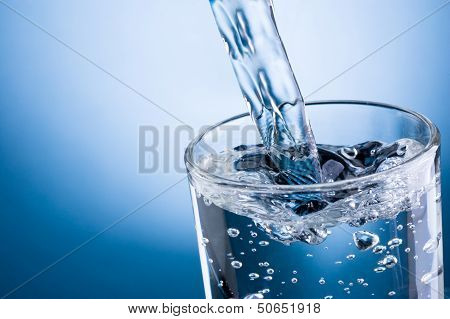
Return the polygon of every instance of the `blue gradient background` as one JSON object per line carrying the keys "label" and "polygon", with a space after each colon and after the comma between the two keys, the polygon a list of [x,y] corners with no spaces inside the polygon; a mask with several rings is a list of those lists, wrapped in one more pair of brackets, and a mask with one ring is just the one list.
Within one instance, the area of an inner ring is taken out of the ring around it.
{"label": "blue gradient background", "polygon": [[[0,1],[0,296],[5,295],[94,235],[183,177],[181,172],[138,174],[138,130],[140,125],[152,125],[162,130],[164,125],[175,127],[178,122],[4,6]],[[241,96],[206,0],[96,1],[7,0],[8,4],[102,67],[195,128],[210,124],[244,111]],[[11,294],[9,298],[195,298],[204,296],[188,187],[186,180]],[[297,77],[305,96],[445,2],[436,0],[327,0],[315,1],[275,0],[276,17]],[[445,205],[449,202],[450,128],[448,124],[450,92],[450,9],[449,5],[308,99],[357,99],[381,101],[407,107],[424,114],[438,124],[442,134],[442,159],[444,218],[444,246],[450,248],[450,222]],[[445,262],[450,265],[450,253],[446,253]],[[445,283],[450,287],[450,274]]]}

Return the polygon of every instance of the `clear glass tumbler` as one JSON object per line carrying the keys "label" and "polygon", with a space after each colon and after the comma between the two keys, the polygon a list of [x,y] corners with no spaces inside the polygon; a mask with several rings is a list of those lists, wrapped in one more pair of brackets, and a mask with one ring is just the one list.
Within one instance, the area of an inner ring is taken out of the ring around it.
{"label": "clear glass tumbler", "polygon": [[[206,298],[443,298],[443,256],[441,240],[440,145],[439,132],[435,125],[422,115],[387,104],[355,101],[325,101],[308,103],[306,108],[318,145],[353,145],[368,141],[382,141],[388,143],[407,138],[421,143],[424,147],[420,152],[395,167],[369,175],[341,181],[308,185],[277,185],[227,179],[203,167],[203,161],[231,148],[261,144],[258,134],[250,132],[253,124],[248,114],[239,115],[211,127],[193,140],[186,150],[185,159],[190,183]],[[310,214],[297,215],[289,208],[293,202],[299,205],[313,205],[326,199],[326,204]]]}

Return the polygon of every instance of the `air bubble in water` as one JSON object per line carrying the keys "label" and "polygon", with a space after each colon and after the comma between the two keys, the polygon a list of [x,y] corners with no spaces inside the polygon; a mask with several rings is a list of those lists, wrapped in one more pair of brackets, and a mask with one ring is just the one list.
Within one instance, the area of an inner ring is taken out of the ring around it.
{"label": "air bubble in water", "polygon": [[333,296],[331,295],[327,295],[329,296],[325,296],[324,299],[333,299]]}
{"label": "air bubble in water", "polygon": [[439,233],[437,237],[429,239],[425,244],[423,248],[423,251],[429,254],[430,254],[436,251],[439,245],[439,244],[441,237],[441,233]]}
{"label": "air bubble in water", "polygon": [[271,281],[273,279],[272,276],[265,276],[263,279],[267,281]]}
{"label": "air bubble in water", "polygon": [[401,224],[397,226],[397,230],[399,231],[403,230],[403,224],[402,226]]}
{"label": "air bubble in water", "polygon": [[260,293],[253,293],[255,294],[250,294],[244,297],[244,299],[264,299],[264,295]]}
{"label": "air bubble in water", "polygon": [[405,248],[404,252],[405,251],[407,253],[409,253],[411,249],[409,247]]}
{"label": "air bubble in water", "polygon": [[202,238],[202,245],[205,246],[209,243],[209,239],[207,238]]}
{"label": "air bubble in water", "polygon": [[254,280],[259,278],[260,277],[259,274],[255,273],[250,273],[249,276],[250,280]]}
{"label": "air bubble in water", "polygon": [[292,273],[293,273],[294,275],[298,273],[297,272],[295,269]]}
{"label": "air bubble in water", "polygon": [[364,283],[364,279],[362,278],[358,278],[357,281],[359,284],[363,284]]}
{"label": "air bubble in water", "polygon": [[386,257],[378,262],[378,264],[383,266],[387,268],[392,268],[396,265],[398,261],[396,257],[392,255],[387,255]]}
{"label": "air bubble in water", "polygon": [[387,269],[384,267],[376,267],[374,270],[374,272],[379,273],[381,273],[385,271]]}
{"label": "air bubble in water", "polygon": [[324,278],[322,278],[324,277],[320,278],[319,283],[320,285],[324,285],[326,282]]}
{"label": "air bubble in water", "polygon": [[218,284],[218,287],[223,287],[223,283],[224,284],[222,280],[220,280]]}
{"label": "air bubble in water", "polygon": [[388,294],[388,296],[393,296],[397,293],[394,291],[390,291]]}
{"label": "air bubble in water", "polygon": [[270,289],[266,288],[267,289],[263,289],[259,291],[259,293],[266,294],[270,292]]}
{"label": "air bubble in water", "polygon": [[268,270],[267,268],[267,273],[270,275],[274,274],[274,269],[270,268]]}
{"label": "air bubble in water", "polygon": [[242,266],[242,262],[238,261],[234,260],[236,261],[232,261],[231,264],[231,266],[236,269],[240,269]]}
{"label": "air bubble in water", "polygon": [[298,282],[298,279],[296,278],[292,278],[291,281],[294,285],[295,284]]}
{"label": "air bubble in water", "polygon": [[402,239],[398,238],[394,238],[389,241],[388,241],[387,245],[388,245],[390,249],[392,249],[401,245],[402,243]]}
{"label": "air bubble in water", "polygon": [[209,199],[205,197],[203,197],[204,204],[207,206],[210,206],[212,203],[213,202]]}
{"label": "air bubble in water", "polygon": [[338,282],[339,285],[344,285],[344,281],[340,280]]}
{"label": "air bubble in water", "polygon": [[375,246],[372,251],[375,254],[380,254],[382,253],[386,250],[386,246],[378,245],[379,246]]}
{"label": "air bubble in water", "polygon": [[350,254],[346,256],[346,259],[351,260],[353,260],[356,256],[354,254]]}
{"label": "air bubble in water", "polygon": [[426,285],[430,284],[431,282],[432,281],[438,277],[438,276],[442,274],[443,270],[443,269],[440,265],[437,270],[432,272],[429,272],[425,274],[421,277],[421,282]]}
{"label": "air bubble in water", "polygon": [[208,258],[209,263],[212,264],[214,262],[212,258]]}
{"label": "air bubble in water", "polygon": [[259,235],[255,232],[251,231],[250,233],[251,237],[255,238]]}
{"label": "air bubble in water", "polygon": [[267,241],[261,241],[260,240],[259,245],[265,247],[263,246],[268,246],[269,244],[269,242]]}
{"label": "air bubble in water", "polygon": [[313,255],[309,253],[305,256],[309,257],[313,257]]}
{"label": "air bubble in water", "polygon": [[366,287],[368,286],[368,282],[367,284],[366,282],[362,284],[365,288]]}
{"label": "air bubble in water", "polygon": [[254,248],[250,251],[254,252],[258,251]]}
{"label": "air bubble in water", "polygon": [[353,234],[353,239],[356,246],[359,250],[367,250],[373,247],[379,243],[379,239],[378,235],[375,234],[367,231],[358,231],[354,233]]}
{"label": "air bubble in water", "polygon": [[239,236],[240,232],[238,229],[232,228],[228,228],[227,232],[230,237],[234,238],[238,236]]}

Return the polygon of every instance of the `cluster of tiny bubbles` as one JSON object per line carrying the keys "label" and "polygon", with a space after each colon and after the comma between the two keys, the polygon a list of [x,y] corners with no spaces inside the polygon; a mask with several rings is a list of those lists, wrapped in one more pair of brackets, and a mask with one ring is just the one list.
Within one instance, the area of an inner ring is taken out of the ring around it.
{"label": "cluster of tiny bubbles", "polygon": [[251,273],[247,276],[249,276],[250,280],[254,280],[259,278],[260,277],[259,274],[255,273]]}
{"label": "cluster of tiny bubbles", "polygon": [[339,285],[344,285],[344,281],[340,280],[338,282]]}
{"label": "cluster of tiny bubbles", "polygon": [[231,262],[231,266],[236,269],[240,269],[242,266],[242,262],[236,260]]}
{"label": "cluster of tiny bubbles", "polygon": [[257,265],[259,265],[259,267],[268,267],[270,264],[267,262],[261,262]]}
{"label": "cluster of tiny bubbles", "polygon": [[386,257],[379,261],[378,260],[378,265],[384,266],[384,267],[388,268],[392,268],[396,265],[398,261],[396,257],[392,255],[387,255]]}
{"label": "cluster of tiny bubbles", "polygon": [[403,224],[402,226],[401,224],[397,226],[397,230],[399,231],[403,230]]}
{"label": "cluster of tiny bubbles", "polygon": [[380,254],[382,253],[386,250],[386,246],[380,245],[376,246],[375,246],[372,251],[375,254]]}
{"label": "cluster of tiny bubbles", "polygon": [[250,233],[251,237],[255,238],[259,235],[255,232],[251,231]]}
{"label": "cluster of tiny bubbles", "polygon": [[358,278],[357,280],[358,284],[363,284],[364,283],[364,279],[362,278]]}
{"label": "cluster of tiny bubbles", "polygon": [[245,296],[244,299],[264,299],[264,295],[261,293],[253,293],[255,294],[250,294]]}
{"label": "cluster of tiny bubbles", "polygon": [[259,244],[260,246],[264,247],[269,245],[269,242],[267,241],[260,241]]}
{"label": "cluster of tiny bubbles", "polygon": [[325,296],[324,299],[333,299],[333,296],[331,295],[327,295],[329,296]]}
{"label": "cluster of tiny bubbles", "polygon": [[238,236],[239,236],[240,232],[238,229],[232,228],[228,228],[227,232],[230,237],[234,238]]}
{"label": "cluster of tiny bubbles", "polygon": [[271,276],[265,276],[263,279],[267,281],[270,281],[274,278]]}
{"label": "cluster of tiny bubbles", "polygon": [[402,239],[398,238],[394,238],[390,240],[389,240],[387,244],[388,245],[390,249],[392,249],[401,245],[402,243]]}
{"label": "cluster of tiny bubbles", "polygon": [[319,280],[319,284],[321,285],[324,285],[326,282],[324,278],[322,276]]}
{"label": "cluster of tiny bubbles", "polygon": [[394,291],[390,291],[388,294],[388,296],[393,296],[397,293]]}
{"label": "cluster of tiny bubbles", "polygon": [[374,272],[379,273],[381,273],[385,271],[386,269],[385,267],[379,266],[381,267],[376,267],[374,270]]}
{"label": "cluster of tiny bubbles", "polygon": [[298,282],[298,279],[294,277],[294,278],[291,279],[291,281],[294,285],[295,284]]}
{"label": "cluster of tiny bubbles", "polygon": [[353,240],[357,248],[362,251],[367,250],[375,246],[379,243],[379,236],[373,233],[366,231],[358,231],[354,233],[353,234]]}
{"label": "cluster of tiny bubbles", "polygon": [[204,237],[203,239],[202,237],[202,245],[205,246],[209,243],[209,239]]}
{"label": "cluster of tiny bubbles", "polygon": [[429,254],[430,254],[436,251],[439,246],[439,243],[442,236],[440,232],[436,237],[437,238],[432,238],[427,241],[423,247],[423,251]]}
{"label": "cluster of tiny bubbles", "polygon": [[204,204],[207,206],[210,206],[212,203],[213,202],[209,199],[205,197],[203,197]]}
{"label": "cluster of tiny bubbles", "polygon": [[270,268],[268,269],[267,270],[267,274],[271,275],[274,274],[274,269]]}
{"label": "cluster of tiny bubbles", "polygon": [[346,256],[346,259],[349,260],[353,260],[356,256],[354,254],[350,254]]}

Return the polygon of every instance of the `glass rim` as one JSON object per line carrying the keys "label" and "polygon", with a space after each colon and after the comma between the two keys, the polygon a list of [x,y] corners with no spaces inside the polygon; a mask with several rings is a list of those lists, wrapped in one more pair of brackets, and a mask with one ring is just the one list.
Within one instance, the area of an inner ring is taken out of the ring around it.
{"label": "glass rim", "polygon": [[318,101],[305,102],[305,106],[322,105],[362,105],[399,111],[411,115],[427,125],[430,131],[430,138],[423,150],[399,165],[382,172],[377,172],[367,175],[350,179],[327,183],[323,183],[292,185],[264,184],[241,182],[225,178],[208,172],[202,168],[193,160],[194,148],[204,137],[208,133],[220,126],[233,121],[250,115],[249,111],[229,118],[208,127],[191,141],[188,145],[185,152],[184,158],[188,173],[192,173],[207,181],[224,187],[243,188],[247,191],[266,192],[274,193],[279,192],[319,192],[344,189],[357,182],[366,182],[372,180],[377,180],[382,177],[418,162],[429,153],[433,151],[433,146],[440,146],[440,135],[439,130],[433,122],[421,114],[411,110],[393,105],[380,102],[353,100],[322,100]]}

